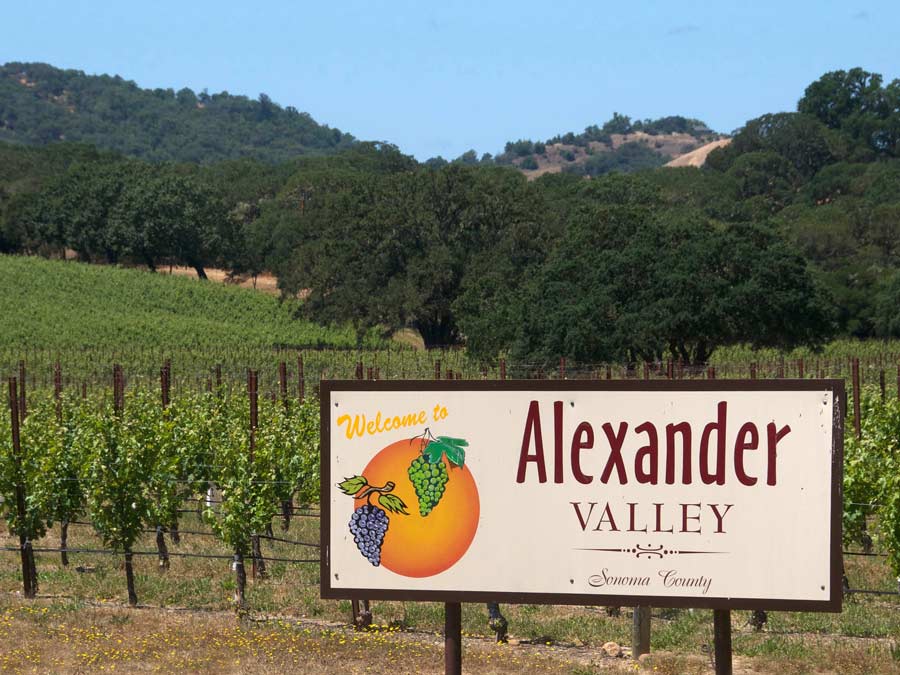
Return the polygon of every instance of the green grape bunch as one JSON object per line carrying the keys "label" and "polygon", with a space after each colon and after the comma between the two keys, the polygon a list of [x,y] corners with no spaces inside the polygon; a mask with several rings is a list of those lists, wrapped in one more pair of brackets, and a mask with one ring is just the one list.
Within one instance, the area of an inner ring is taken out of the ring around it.
{"label": "green grape bunch", "polygon": [[462,467],[465,459],[465,448],[468,444],[465,440],[441,436],[425,444],[421,454],[412,461],[408,470],[408,474],[417,496],[419,503],[419,512],[422,517],[428,516],[440,501],[447,488],[450,478],[448,470],[443,458],[445,454],[451,465]]}

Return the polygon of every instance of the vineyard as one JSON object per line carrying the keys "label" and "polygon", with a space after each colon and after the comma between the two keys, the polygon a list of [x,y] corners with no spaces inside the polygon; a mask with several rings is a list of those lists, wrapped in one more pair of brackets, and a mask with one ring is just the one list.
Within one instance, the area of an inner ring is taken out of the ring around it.
{"label": "vineyard", "polygon": [[[552,371],[535,364],[510,364],[501,359],[491,367],[473,366],[462,352],[350,351],[335,350],[292,352],[288,362],[286,349],[269,353],[277,365],[262,372],[238,368],[236,355],[230,364],[178,377],[180,351],[152,371],[150,350],[131,368],[109,367],[109,354],[85,352],[82,370],[51,362],[51,351],[34,351],[13,364],[14,352],[7,352],[6,412],[0,419],[0,495],[9,535],[0,538],[0,591],[25,590],[25,596],[111,598],[134,605],[181,606],[219,610],[235,607],[252,615],[279,615],[287,611],[346,622],[350,605],[318,599],[319,410],[316,389],[321,378],[552,378],[847,377],[849,392],[860,392],[847,403],[845,458],[845,611],[838,616],[780,612],[769,617],[768,630],[888,637],[899,633],[897,576],[900,572],[900,371],[886,369],[891,355],[877,352],[858,361],[834,356],[734,360],[696,369],[673,361],[651,364],[573,364],[560,361]],[[516,634],[555,641],[628,640],[629,621],[586,608],[559,611],[522,607],[504,608]],[[430,629],[440,624],[436,606],[385,601],[372,608],[375,621],[407,629]],[[699,616],[672,611],[661,615],[653,636],[654,648],[684,647],[684,638],[703,640]],[[788,639],[761,633],[736,637],[736,651],[759,655]],[[467,631],[484,633],[487,618],[471,607],[464,618]]]}
{"label": "vineyard", "polygon": [[[226,352],[241,360],[259,349],[270,350],[273,346],[355,348],[385,346],[375,335],[364,334],[361,340],[349,325],[326,327],[296,319],[297,300],[283,300],[236,286],[198,282],[187,278],[126,268],[0,255],[0,274],[9,290],[0,297],[0,313],[17,318],[7,322],[0,329],[0,349],[20,350],[26,344],[30,349],[69,350],[101,350],[131,367],[138,364],[117,355],[121,352],[173,350],[207,354],[210,360]],[[83,364],[66,361],[67,368],[73,372]]]}

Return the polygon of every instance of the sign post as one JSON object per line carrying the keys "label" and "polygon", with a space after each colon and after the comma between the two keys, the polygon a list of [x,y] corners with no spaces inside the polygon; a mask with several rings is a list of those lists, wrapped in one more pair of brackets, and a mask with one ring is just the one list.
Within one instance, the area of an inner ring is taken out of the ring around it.
{"label": "sign post", "polygon": [[732,675],[732,655],[731,614],[729,609],[714,609],[714,647],[715,669],[716,675]]}
{"label": "sign post", "polygon": [[[730,672],[730,609],[841,611],[841,496],[844,390],[840,380],[710,380],[700,381],[323,381],[321,389],[322,451],[322,597],[446,602],[446,672],[461,671],[460,602],[579,604],[709,608],[715,610],[717,672]],[[643,616],[635,617],[636,650],[647,649]]]}

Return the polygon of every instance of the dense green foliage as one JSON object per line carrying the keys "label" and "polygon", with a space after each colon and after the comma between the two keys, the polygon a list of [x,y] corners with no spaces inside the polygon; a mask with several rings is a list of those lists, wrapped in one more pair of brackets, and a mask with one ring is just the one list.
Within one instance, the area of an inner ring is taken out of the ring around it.
{"label": "dense green foliage", "polygon": [[[248,396],[220,391],[202,394],[182,394],[166,409],[150,389],[128,393],[123,411],[114,411],[108,401],[66,398],[58,419],[55,400],[44,391],[29,398],[29,414],[24,421],[20,457],[13,454],[8,414],[0,422],[0,511],[14,533],[21,531],[32,541],[41,538],[49,526],[85,513],[106,547],[129,555],[142,532],[158,527],[177,528],[179,511],[187,499],[200,497],[210,486],[220,490],[221,499],[208,503],[203,515],[220,539],[237,553],[249,553],[251,535],[265,531],[280,508],[276,496],[289,502],[296,498],[305,503],[318,499],[318,401],[280,403],[260,400],[260,417],[251,451]],[[17,517],[15,496],[17,485],[26,495],[25,522]]]}
{"label": "dense green foliage", "polygon": [[[79,146],[62,147],[44,167],[32,149],[0,147],[17,170],[0,174],[0,233],[6,250],[59,256],[68,248],[84,260],[161,265],[219,266],[242,275],[273,271],[288,301],[279,312],[326,324],[351,325],[342,344],[354,344],[374,329],[384,335],[408,327],[420,332],[427,346],[465,345],[471,358],[491,365],[503,353],[515,361],[547,365],[562,356],[584,362],[677,358],[702,363],[717,349],[746,343],[756,348],[816,347],[833,336],[900,336],[897,299],[900,294],[900,164],[892,130],[898,123],[897,82],[883,87],[879,76],[855,70],[827,74],[808,88],[796,113],[768,114],[747,122],[728,146],[710,153],[707,168],[651,168],[662,160],[645,145],[625,144],[613,152],[596,152],[574,170],[594,177],[549,174],[529,183],[520,172],[469,152],[456,161],[419,164],[388,144],[360,144],[330,157],[306,157],[275,166],[247,159],[200,166],[145,163],[92,153]],[[584,143],[598,143],[607,135],[637,131],[707,133],[701,122],[679,118],[636,122],[618,114],[601,128],[588,127]],[[546,145],[523,140],[509,145],[506,155],[532,159],[547,151]],[[269,344],[337,343],[330,337],[299,340],[278,335]],[[160,332],[129,310],[127,319],[152,335]],[[195,332],[206,332],[198,311]]]}
{"label": "dense green foliage", "polygon": [[874,536],[879,549],[888,551],[890,564],[895,574],[900,575],[900,398],[880,401],[876,390],[867,390],[862,398],[862,437],[858,441],[851,433],[845,438],[844,513],[844,541],[854,543],[866,540],[869,535],[867,523],[875,521]]}
{"label": "dense green foliage", "polygon": [[187,88],[146,90],[118,76],[91,76],[76,70],[62,70],[41,63],[8,63],[0,67],[0,140],[28,144],[43,144],[63,140],[87,143],[135,157],[156,161],[211,162],[233,158],[250,157],[270,162],[282,162],[306,153],[327,153],[352,145],[353,137],[317,123],[307,114],[290,107],[282,108],[264,94],[253,100],[223,92],[218,94],[196,93]]}
{"label": "dense green foliage", "polygon": [[567,165],[563,170],[569,173],[593,177],[612,172],[629,173],[663,166],[671,158],[656,152],[643,143],[637,142],[629,142],[607,152],[595,153],[582,163]]}

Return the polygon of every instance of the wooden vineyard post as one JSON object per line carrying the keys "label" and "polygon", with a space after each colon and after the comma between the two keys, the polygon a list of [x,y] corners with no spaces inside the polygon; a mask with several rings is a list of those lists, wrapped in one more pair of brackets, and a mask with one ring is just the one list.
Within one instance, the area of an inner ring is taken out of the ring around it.
{"label": "wooden vineyard post", "polygon": [[19,403],[18,401],[19,417],[20,423],[24,422],[27,415],[26,384],[26,368],[24,360],[19,360],[19,372],[18,387]]}
{"label": "wooden vineyard post", "polygon": [[853,402],[854,428],[855,435],[858,440],[861,438],[861,403],[860,398],[861,394],[860,387],[859,364],[859,359],[854,357],[851,364],[852,372]]}
{"label": "wooden vineyard post", "polygon": [[[169,570],[170,564],[168,550],[165,541],[165,529],[162,523],[157,522],[155,529],[155,540],[157,548],[158,558],[158,569],[163,572]],[[170,361],[165,361],[160,371],[160,400],[164,415],[170,403],[169,379],[170,377]]]}
{"label": "wooden vineyard post", "polygon": [[163,410],[167,409],[169,405],[169,386],[168,382],[169,378],[169,372],[165,364],[160,371],[160,381],[161,403]]}
{"label": "wooden vineyard post", "polygon": [[885,371],[882,367],[879,372],[879,380],[881,401],[884,402],[886,397],[886,386]]}
{"label": "wooden vineyard post", "polygon": [[305,384],[304,363],[302,354],[299,354],[297,358],[298,372],[298,395],[299,403],[303,404],[305,396]]}
{"label": "wooden vineyard post", "polygon": [[566,357],[560,357],[559,362],[559,379],[564,380],[566,379]]}
{"label": "wooden vineyard post", "polygon": [[16,479],[15,491],[16,495],[16,505],[23,583],[23,593],[26,598],[34,598],[36,591],[32,575],[32,566],[29,553],[33,553],[30,549],[26,534],[22,528],[26,518],[26,498],[21,466],[20,415],[17,381],[15,377],[11,377],[8,382],[9,388],[9,402],[11,421],[11,430],[13,457],[15,465]]}
{"label": "wooden vineyard post", "polygon": [[[25,360],[19,361],[19,414],[20,424],[24,424],[27,414],[26,383],[26,375]],[[32,596],[37,593],[38,587],[38,580],[35,560],[31,542],[26,538],[25,544],[26,554],[30,569]],[[18,471],[21,472],[21,454],[18,454],[19,467]],[[18,452],[21,453],[21,444]],[[24,473],[21,479],[24,482]]]}
{"label": "wooden vineyard post", "polygon": [[288,397],[287,393],[288,389],[287,374],[287,367],[286,362],[282,361],[279,364],[279,379],[280,393],[283,405],[287,410],[288,406]]}

